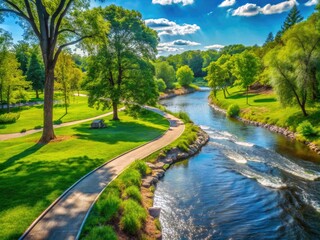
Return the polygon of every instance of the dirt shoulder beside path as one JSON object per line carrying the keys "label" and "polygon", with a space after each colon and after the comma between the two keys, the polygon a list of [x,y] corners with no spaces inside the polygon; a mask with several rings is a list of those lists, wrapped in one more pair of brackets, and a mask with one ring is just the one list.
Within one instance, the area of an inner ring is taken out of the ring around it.
{"label": "dirt shoulder beside path", "polygon": [[92,205],[100,194],[109,183],[114,179],[127,167],[133,162],[138,159],[142,159],[173,142],[184,132],[185,126],[180,120],[173,116],[156,109],[147,107],[147,109],[158,113],[167,118],[170,123],[170,127],[168,131],[160,137],[142,146],[123,154],[100,167],[85,176],[72,186],[63,194],[34,222],[20,239],[76,239],[77,235],[86,216]]}

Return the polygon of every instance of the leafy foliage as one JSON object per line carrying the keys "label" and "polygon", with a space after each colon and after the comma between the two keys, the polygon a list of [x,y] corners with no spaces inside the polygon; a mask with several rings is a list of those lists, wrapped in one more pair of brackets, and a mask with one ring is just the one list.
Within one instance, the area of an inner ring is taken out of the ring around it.
{"label": "leafy foliage", "polygon": [[[110,32],[106,36],[107,42],[102,38],[97,45],[97,50],[90,59],[88,69],[86,84],[89,94],[89,105],[104,108],[102,109],[113,107],[113,119],[118,120],[117,108],[120,101],[124,101],[125,105],[139,104],[140,105],[147,104],[154,105],[158,96],[157,87],[154,78],[154,68],[150,61],[155,58],[156,50],[158,39],[156,32],[146,26],[139,12],[131,10],[126,10],[121,7],[111,5],[103,10],[104,19],[110,23]],[[135,110],[140,108],[131,108]]]}
{"label": "leafy foliage", "polygon": [[173,84],[175,81],[175,71],[173,67],[166,61],[162,61],[164,62],[159,62],[155,63],[155,75],[157,79],[162,79],[164,82],[167,88],[171,89],[172,87],[173,89]]}
{"label": "leafy foliage", "polygon": [[306,120],[304,121],[298,125],[297,130],[298,133],[305,137],[315,136],[319,133],[317,131],[308,120]]}
{"label": "leafy foliage", "polygon": [[176,77],[180,85],[181,84],[183,86],[189,86],[192,82],[194,78],[194,74],[192,70],[189,66],[186,65],[179,68],[176,73]]}
{"label": "leafy foliage", "polygon": [[227,116],[231,117],[235,117],[239,116],[240,110],[240,108],[237,104],[233,104],[229,106],[227,110]]}
{"label": "leafy foliage", "polygon": [[3,113],[5,114],[1,114],[0,117],[0,124],[3,124],[14,123],[20,118],[20,114],[18,113]]}

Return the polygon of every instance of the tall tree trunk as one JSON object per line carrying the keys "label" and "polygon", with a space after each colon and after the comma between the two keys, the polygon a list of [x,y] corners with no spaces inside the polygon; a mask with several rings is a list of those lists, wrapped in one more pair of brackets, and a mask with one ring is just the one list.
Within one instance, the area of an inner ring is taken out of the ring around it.
{"label": "tall tree trunk", "polygon": [[45,82],[46,82],[44,92],[44,111],[43,126],[43,130],[41,140],[40,138],[39,143],[45,144],[49,142],[53,139],[55,138],[55,136],[53,126],[53,103],[54,83],[54,65],[48,68],[50,69],[46,69]]}
{"label": "tall tree trunk", "polygon": [[37,89],[35,90],[36,94],[36,98],[39,99],[39,90]]}
{"label": "tall tree trunk", "polygon": [[230,95],[230,93],[228,91],[227,86],[225,89],[227,94]]}
{"label": "tall tree trunk", "polygon": [[248,96],[249,86],[247,86],[246,97],[246,104],[249,105],[248,100]]}
{"label": "tall tree trunk", "polygon": [[119,120],[118,115],[118,103],[116,101],[112,101],[113,109],[113,120]]}
{"label": "tall tree trunk", "polygon": [[10,86],[8,86],[7,95],[7,113],[10,113]]}
{"label": "tall tree trunk", "polygon": [[299,104],[304,116],[307,117],[308,115],[305,108],[305,104]]}
{"label": "tall tree trunk", "polygon": [[226,100],[226,93],[225,88],[222,88],[224,97]]}
{"label": "tall tree trunk", "polygon": [[64,95],[65,109],[65,114],[69,113],[68,112],[67,99],[67,92],[65,88]]}

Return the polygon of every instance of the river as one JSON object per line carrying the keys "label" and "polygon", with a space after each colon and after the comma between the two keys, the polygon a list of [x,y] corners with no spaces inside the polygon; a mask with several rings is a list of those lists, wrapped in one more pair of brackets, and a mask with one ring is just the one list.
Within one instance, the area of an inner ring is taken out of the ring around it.
{"label": "river", "polygon": [[188,113],[192,120],[210,135],[210,140],[200,153],[188,160],[173,165],[166,173],[165,177],[157,184],[154,201],[154,205],[162,208],[160,219],[162,227],[163,239],[288,239],[320,239],[320,157],[298,142],[291,141],[280,135],[271,132],[261,127],[250,126],[228,118],[210,107],[207,100],[209,92],[204,91],[160,101],[171,111],[184,111]]}

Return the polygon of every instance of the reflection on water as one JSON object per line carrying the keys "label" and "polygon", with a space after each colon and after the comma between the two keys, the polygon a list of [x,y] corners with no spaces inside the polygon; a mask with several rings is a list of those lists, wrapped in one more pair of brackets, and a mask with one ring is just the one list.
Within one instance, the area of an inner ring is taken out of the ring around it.
{"label": "reflection on water", "polygon": [[173,166],[158,184],[155,194],[155,206],[160,206],[162,210],[160,219],[163,229],[163,239],[320,239],[320,158],[303,145],[286,139],[282,136],[270,132],[262,128],[245,125],[236,121],[229,120],[222,114],[216,112],[209,107],[207,103],[208,92],[198,92],[193,94],[162,101],[172,111],[186,111],[194,122],[202,127],[210,136],[210,141],[197,156]]}

